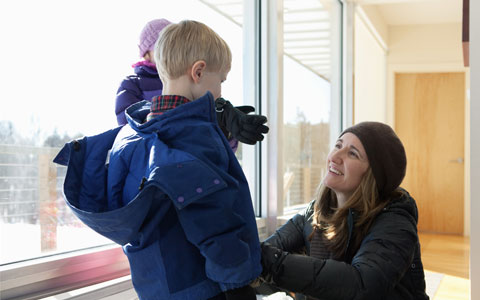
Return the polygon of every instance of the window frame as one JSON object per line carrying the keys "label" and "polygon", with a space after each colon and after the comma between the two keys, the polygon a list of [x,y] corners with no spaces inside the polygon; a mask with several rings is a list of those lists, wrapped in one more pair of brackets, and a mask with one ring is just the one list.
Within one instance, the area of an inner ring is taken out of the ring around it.
{"label": "window frame", "polygon": [[0,266],[1,299],[36,299],[83,287],[121,277],[131,274],[128,261],[121,247],[116,245],[109,245],[74,251],[68,253],[58,254],[7,264]]}
{"label": "window frame", "polygon": [[[283,215],[283,165],[281,152],[283,117],[282,83],[281,76],[283,55],[281,45],[283,41],[283,25],[277,14],[283,9],[282,0],[270,1],[244,1],[245,23],[244,27],[255,32],[254,38],[244,30],[244,92],[245,104],[254,105],[259,113],[269,116],[270,132],[262,143],[248,149],[245,154],[247,159],[255,161],[254,167],[249,170],[253,175],[252,192],[258,214],[257,223],[261,240],[274,232],[279,222],[279,217]],[[119,245],[107,245],[31,259],[23,261],[0,265],[0,284],[2,288],[1,299],[37,299],[127,276],[131,273],[128,261]],[[341,84],[342,88],[341,101],[331,108],[339,110],[338,123],[332,124],[332,130],[337,134],[351,122],[352,101],[353,39],[353,18],[354,4],[341,0],[337,0],[342,6],[342,46],[340,59],[342,66]]]}
{"label": "window frame", "polygon": [[[270,235],[291,216],[298,212],[301,208],[296,211],[285,211],[283,200],[283,129],[283,23],[283,0],[261,2],[260,59],[259,65],[261,70],[259,85],[261,89],[261,106],[265,108],[268,117],[270,130],[263,144],[261,151],[260,177],[271,180],[261,182],[261,195],[260,199],[261,217],[266,220],[267,234]],[[344,0],[336,0],[340,6],[340,45],[338,86],[332,87],[339,91],[338,102],[331,96],[331,112],[332,116],[330,130],[330,148],[334,145],[338,134],[352,122],[353,102],[353,16],[355,5]]]}

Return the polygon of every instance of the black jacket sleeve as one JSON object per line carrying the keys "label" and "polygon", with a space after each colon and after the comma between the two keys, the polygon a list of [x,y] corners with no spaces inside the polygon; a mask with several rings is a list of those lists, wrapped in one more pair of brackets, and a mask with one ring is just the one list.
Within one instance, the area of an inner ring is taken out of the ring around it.
{"label": "black jacket sleeve", "polygon": [[301,255],[289,254],[285,251],[280,255],[273,250],[274,256],[270,259],[277,262],[272,264],[268,271],[272,273],[274,282],[278,287],[323,299],[370,299],[384,299],[396,286],[410,266],[412,262],[417,243],[416,222],[413,216],[401,209],[389,209],[379,215],[353,258],[351,264],[329,259],[325,260]]}

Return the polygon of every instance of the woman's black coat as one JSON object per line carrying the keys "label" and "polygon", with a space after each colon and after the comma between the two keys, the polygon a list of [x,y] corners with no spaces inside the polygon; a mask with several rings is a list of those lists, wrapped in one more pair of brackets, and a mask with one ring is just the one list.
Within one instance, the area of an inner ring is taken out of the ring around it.
{"label": "woman's black coat", "polygon": [[[330,259],[320,259],[304,255],[294,254],[304,250],[309,256],[310,250],[310,244],[308,237],[312,231],[313,206],[314,201],[301,213],[296,215],[265,241],[269,244],[282,250],[282,254],[266,251],[262,255],[272,257],[263,257],[261,262],[268,261],[273,262],[274,267],[266,267],[264,271],[273,275],[274,284],[282,289],[307,295],[320,299],[366,299],[370,300],[379,299],[400,299],[404,300],[413,299],[429,299],[425,292],[425,277],[420,252],[420,246],[417,233],[418,212],[415,200],[404,190],[404,195],[392,200],[376,218],[357,251],[353,253],[347,249],[345,259],[341,261]],[[354,212],[350,211],[349,222],[354,220]],[[355,234],[351,232],[350,239]]]}

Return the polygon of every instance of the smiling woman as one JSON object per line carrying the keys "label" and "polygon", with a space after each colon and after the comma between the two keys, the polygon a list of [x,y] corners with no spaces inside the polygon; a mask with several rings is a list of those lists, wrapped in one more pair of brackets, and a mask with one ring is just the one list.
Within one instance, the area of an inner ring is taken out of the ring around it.
{"label": "smiling woman", "polygon": [[[323,299],[428,299],[425,290],[425,277],[420,254],[420,247],[417,231],[418,216],[415,201],[407,192],[399,187],[405,174],[406,166],[406,155],[402,143],[392,129],[386,124],[374,122],[363,122],[346,129],[339,137],[335,146],[328,156],[327,163],[329,170],[319,188],[317,196],[303,212],[296,215],[262,244],[263,281],[281,289],[312,297]],[[306,252],[307,255],[294,254]]]}

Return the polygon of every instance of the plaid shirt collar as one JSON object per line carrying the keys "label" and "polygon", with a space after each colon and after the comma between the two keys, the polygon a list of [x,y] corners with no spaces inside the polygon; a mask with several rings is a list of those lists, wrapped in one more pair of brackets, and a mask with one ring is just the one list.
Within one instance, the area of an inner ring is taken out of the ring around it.
{"label": "plaid shirt collar", "polygon": [[152,97],[152,106],[151,104],[150,112],[147,116],[147,122],[156,117],[162,114],[166,111],[173,109],[181,105],[186,103],[191,102],[188,98],[182,96],[176,95],[163,95],[159,96]]}

